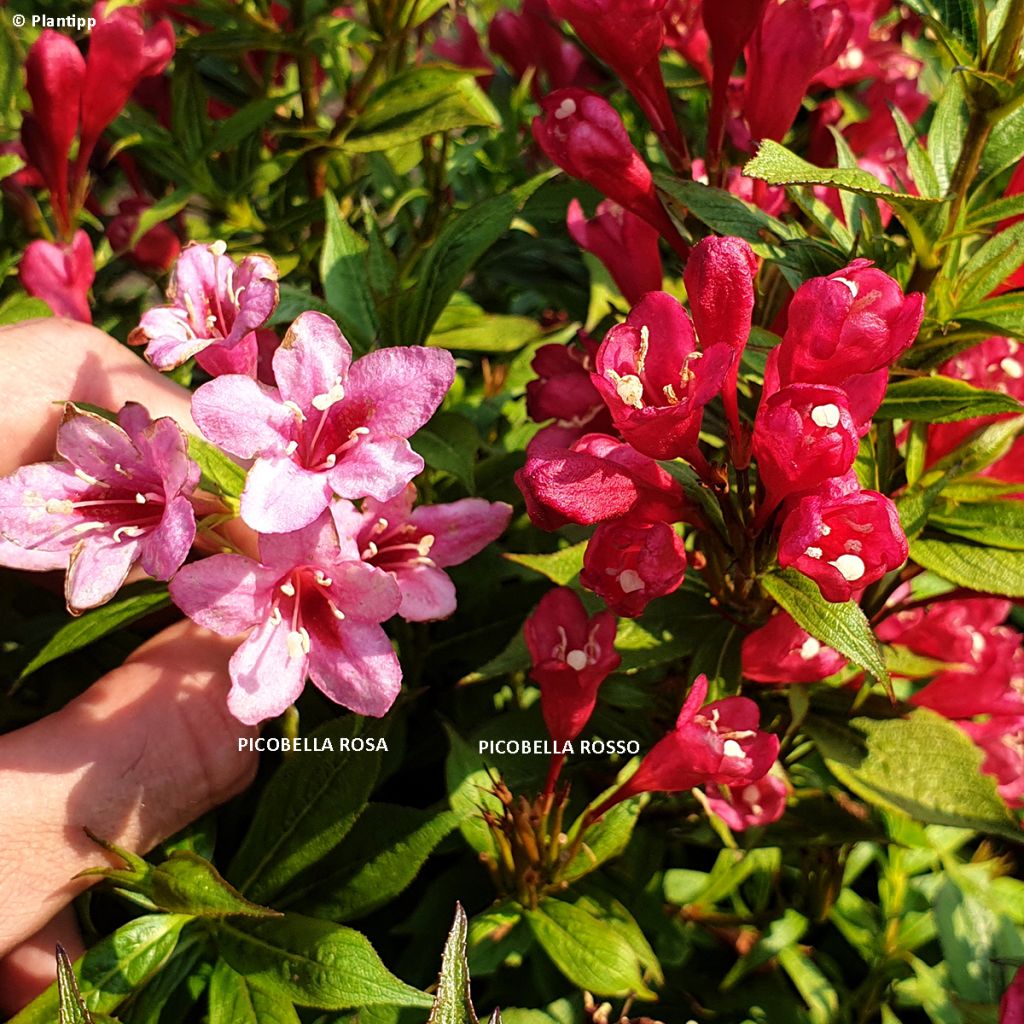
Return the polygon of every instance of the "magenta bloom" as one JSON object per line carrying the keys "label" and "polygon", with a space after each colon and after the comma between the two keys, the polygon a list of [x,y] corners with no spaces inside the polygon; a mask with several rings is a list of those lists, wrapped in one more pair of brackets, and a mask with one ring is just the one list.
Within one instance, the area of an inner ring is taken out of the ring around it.
{"label": "magenta bloom", "polygon": [[[1005,993],[1000,1003],[1000,1009],[999,1024],[1020,1024],[1024,1019],[1024,964],[1017,971]],[[1024,764],[1020,769],[1020,773],[1024,775]]]}
{"label": "magenta bloom", "polygon": [[227,703],[232,714],[245,724],[256,724],[281,713],[299,697],[308,676],[329,699],[358,713],[378,717],[388,712],[401,687],[401,667],[381,623],[397,612],[401,599],[395,577],[360,560],[354,536],[339,536],[331,517],[325,513],[314,523],[293,533],[260,537],[260,562],[236,554],[218,554],[184,566],[169,586],[175,603],[195,622],[221,635],[232,636],[252,630],[231,658],[229,668],[232,684]]}
{"label": "magenta bloom", "polygon": [[59,556],[68,569],[65,590],[69,610],[74,614],[107,602],[116,592],[137,560],[151,577],[168,580],[185,560],[197,531],[190,496],[199,479],[199,467],[188,458],[186,436],[170,417],[152,421],[143,406],[130,402],[119,412],[117,424],[67,404],[57,435],[58,461],[25,466],[0,482],[0,535],[30,552],[53,557],[44,567],[51,567]]}
{"label": "magenta bloom", "polygon": [[600,685],[619,666],[621,659],[614,649],[616,619],[609,611],[603,611],[589,618],[578,596],[570,588],[560,587],[547,593],[524,623],[524,637],[532,659],[531,677],[540,685],[542,711],[547,728],[552,738],[561,743],[569,742],[579,735],[592,714]]}
{"label": "magenta bloom", "polygon": [[200,387],[193,396],[192,415],[207,438],[240,458],[255,458],[241,500],[241,516],[250,527],[264,533],[286,533],[313,523],[326,508],[333,494],[352,499],[371,497],[384,502],[396,496],[425,465],[407,441],[432,416],[454,379],[454,361],[447,351],[415,346],[377,350],[352,363],[352,350],[335,323],[323,314],[309,311],[299,316],[272,357],[276,389],[241,375],[224,375]]}
{"label": "magenta bloom", "polygon": [[570,449],[545,448],[528,454],[525,466],[515,474],[515,480],[525,499],[528,513],[534,524],[545,530],[554,530],[569,523],[592,525],[629,515],[632,520],[676,522],[685,519],[695,523],[700,517],[688,504],[680,484],[654,460],[636,451],[629,445],[605,435],[587,434]]}
{"label": "magenta bloom", "polygon": [[788,793],[786,783],[775,775],[767,774],[760,779],[742,786],[720,786],[710,783],[706,788],[706,799],[710,810],[724,821],[731,830],[740,831],[773,823],[781,818],[785,812]]}
{"label": "magenta bloom", "polygon": [[661,290],[663,271],[658,244],[658,232],[644,220],[610,200],[599,202],[595,215],[588,221],[578,200],[573,198],[568,207],[567,222],[569,233],[580,247],[596,256],[606,267],[625,298],[632,304],[638,303],[647,292]]}
{"label": "magenta bloom", "polygon": [[792,566],[816,582],[823,596],[830,602],[845,602],[889,572],[903,565],[908,555],[908,545],[895,505],[886,497],[876,492],[865,490],[858,493],[833,499],[815,494],[802,498],[784,520],[780,534],[778,553],[779,564],[785,567]]}
{"label": "magenta bloom", "polygon": [[705,405],[721,390],[735,353],[731,345],[723,341],[713,341],[704,348],[699,347],[689,316],[676,299],[664,292],[649,293],[630,313],[624,323],[611,328],[597,353],[597,368],[592,378],[610,410],[617,429],[635,449],[655,459],[683,458],[696,463],[704,462],[696,446]]}
{"label": "magenta bloom", "polygon": [[651,600],[674,592],[683,582],[687,566],[686,554],[682,539],[671,526],[664,522],[648,522],[628,518],[599,525],[587,545],[580,581],[583,586],[599,595],[616,615],[634,617],[641,614]]}
{"label": "magenta bloom", "polygon": [[636,773],[598,810],[603,813],[623,799],[644,792],[672,792],[685,791],[710,782],[730,786],[745,786],[763,777],[770,769],[778,754],[779,741],[776,735],[759,730],[759,709],[751,699],[733,696],[701,707],[707,694],[707,678],[702,674],[695,679],[673,731],[658,741],[643,759]]}
{"label": "magenta bloom", "polygon": [[210,244],[192,243],[185,248],[175,266],[168,292],[169,304],[147,310],[129,337],[129,344],[146,344],[145,357],[159,370],[170,370],[193,357],[211,374],[240,373],[255,377],[258,354],[258,344],[255,331],[263,325],[275,309],[278,299],[278,270],[272,259],[261,255],[249,255],[239,264],[226,255],[223,241]]}
{"label": "magenta bloom", "polygon": [[744,638],[741,650],[743,676],[756,682],[771,683],[807,683],[820,681],[840,670],[847,664],[847,659],[836,651],[822,644],[799,626],[789,614],[779,609],[767,623]]}
{"label": "magenta bloom", "polygon": [[349,502],[335,502],[331,507],[340,534],[355,526],[357,544],[363,560],[394,575],[401,593],[400,616],[409,621],[428,621],[449,617],[456,609],[456,589],[443,568],[460,564],[477,554],[504,533],[513,509],[505,503],[469,498],[447,504],[414,506],[417,488],[411,484],[386,503],[367,497],[357,513]]}
{"label": "magenta bloom", "polygon": [[[1011,807],[1024,807],[1024,715],[1012,716],[993,716],[983,723],[961,722],[957,723],[985,753],[982,770],[996,779],[999,793]],[[1008,1022],[1018,1021],[1023,1018],[1008,1017],[1004,1019]]]}
{"label": "magenta bloom", "polygon": [[92,322],[88,299],[88,293],[95,276],[92,245],[85,231],[78,230],[70,244],[54,243],[42,240],[34,240],[26,248],[19,266],[19,278],[27,293],[45,301],[57,316],[63,316],[86,323]]}

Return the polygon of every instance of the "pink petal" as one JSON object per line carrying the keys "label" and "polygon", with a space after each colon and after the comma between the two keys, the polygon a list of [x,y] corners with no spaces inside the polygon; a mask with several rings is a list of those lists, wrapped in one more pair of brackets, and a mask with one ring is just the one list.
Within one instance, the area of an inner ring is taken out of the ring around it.
{"label": "pink petal", "polygon": [[447,351],[417,346],[384,348],[367,354],[354,363],[349,374],[347,389],[349,401],[364,402],[368,411],[365,422],[374,435],[391,434],[409,438],[428,421],[441,403],[454,380],[455,370],[454,358]]}
{"label": "pink petal", "polygon": [[238,307],[232,328],[224,343],[229,349],[237,346],[241,341],[267,322],[277,305],[279,294],[278,280],[279,270],[273,259],[263,254],[252,254],[243,259],[239,267],[228,271],[227,276],[231,277],[233,271],[233,281],[226,282],[238,298]]}
{"label": "pink petal", "polygon": [[511,517],[512,507],[502,502],[492,503],[480,498],[468,498],[450,504],[422,506],[414,510],[410,517],[411,522],[435,538],[428,555],[435,564],[442,567],[460,564],[479,552],[503,533]]}
{"label": "pink petal", "polygon": [[142,566],[149,575],[159,580],[167,580],[181,567],[189,553],[196,534],[195,514],[188,497],[180,495],[171,500],[166,506],[159,525],[141,541],[140,558]]}
{"label": "pink petal", "polygon": [[253,725],[280,714],[296,700],[301,693],[306,677],[307,657],[289,657],[288,644],[289,624],[275,623],[268,619],[259,626],[242,644],[231,658],[229,665],[232,687],[228,696],[228,709],[243,724]]}
{"label": "pink petal", "polygon": [[386,502],[397,495],[425,467],[422,458],[414,452],[406,440],[399,437],[363,439],[351,451],[344,453],[337,465],[327,473],[330,485],[339,496],[354,499],[368,496]]}
{"label": "pink petal", "polygon": [[146,343],[145,358],[157,369],[167,371],[180,365],[212,343],[212,338],[197,336],[190,326],[187,312],[174,304],[150,309],[143,314],[139,326],[131,333],[130,340],[133,344]]}
{"label": "pink petal", "polygon": [[288,444],[294,424],[294,413],[281,403],[275,390],[248,377],[239,375],[225,375],[203,385],[193,394],[191,409],[193,418],[206,438],[232,454],[242,458],[251,458],[260,453],[280,450]]}
{"label": "pink petal", "polygon": [[398,611],[401,599],[399,587],[391,574],[364,562],[355,561],[336,564],[331,567],[332,584],[330,588],[330,594],[335,603],[346,615],[346,620],[350,620],[378,623],[391,617]]}
{"label": "pink petal", "polygon": [[181,492],[190,493],[199,482],[200,472],[198,464],[188,457],[187,438],[180,426],[170,417],[162,417],[147,426],[133,438],[148,467],[158,475],[163,484],[164,492],[168,499]]}
{"label": "pink petal", "polygon": [[84,521],[79,515],[59,511],[59,505],[47,509],[47,499],[77,501],[91,486],[75,475],[71,467],[61,463],[39,463],[22,467],[9,477],[0,479],[0,536],[27,550],[59,553],[66,560],[81,538],[71,528]]}
{"label": "pink petal", "polygon": [[79,409],[68,403],[58,430],[56,447],[58,454],[93,478],[125,488],[129,474],[141,468],[140,455],[125,432],[121,428],[100,416]]}
{"label": "pink petal", "polygon": [[315,685],[329,698],[359,714],[380,717],[390,709],[400,691],[402,675],[398,659],[386,634],[380,626],[346,621],[333,637],[313,636],[309,658],[309,673]]}
{"label": "pink petal", "polygon": [[310,472],[283,455],[257,459],[249,472],[240,505],[241,516],[247,525],[261,533],[285,533],[297,530],[313,522],[328,506],[332,492],[326,474],[321,472]]}
{"label": "pink petal", "polygon": [[0,537],[0,565],[10,568],[28,571],[44,571],[66,569],[68,565],[70,552],[51,552],[34,550],[23,548],[12,542]]}
{"label": "pink petal", "polygon": [[196,353],[196,363],[212,377],[235,374],[256,378],[259,358],[259,348],[257,332],[249,331],[234,347],[230,348],[223,344],[212,344]]}
{"label": "pink petal", "polygon": [[101,605],[110,600],[123,584],[139,553],[140,543],[136,540],[115,542],[111,537],[99,536],[82,542],[72,554],[65,583],[65,595],[69,611],[73,614]]}
{"label": "pink petal", "polygon": [[244,556],[232,554],[219,554],[185,565],[172,579],[169,588],[172,599],[182,611],[198,624],[223,636],[232,636],[243,632],[264,619],[269,611],[271,592],[276,577],[254,561]]}
{"label": "pink petal", "polygon": [[[325,512],[303,528],[283,533],[264,533],[259,540],[260,558],[265,566],[274,568],[279,576],[299,565],[314,565],[324,568],[331,567],[341,559],[337,530],[331,515]],[[358,552],[351,557],[358,562]]]}
{"label": "pink petal", "polygon": [[402,566],[395,574],[401,594],[401,604],[398,610],[399,616],[408,621],[429,621],[446,618],[455,612],[457,603],[455,587],[448,575],[439,568],[428,566]]}
{"label": "pink petal", "polygon": [[[348,389],[345,384],[352,358],[351,347],[333,320],[319,312],[307,312],[300,315],[291,326],[273,357],[273,371],[283,398],[296,404],[305,411],[317,408],[313,400],[320,398],[324,409],[333,392],[339,396],[330,402],[340,400],[342,393]],[[333,391],[340,386],[341,391]]]}

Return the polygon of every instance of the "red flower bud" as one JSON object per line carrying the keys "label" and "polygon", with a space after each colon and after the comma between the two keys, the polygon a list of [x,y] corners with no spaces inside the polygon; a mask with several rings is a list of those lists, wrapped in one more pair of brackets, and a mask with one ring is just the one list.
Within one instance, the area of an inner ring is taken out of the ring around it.
{"label": "red flower bud", "polygon": [[778,610],[767,623],[744,638],[741,650],[743,676],[754,681],[768,683],[802,683],[817,682],[837,672],[847,664],[847,659],[836,651],[822,644],[799,626],[788,613]]}
{"label": "red flower bud", "polygon": [[598,206],[594,217],[587,220],[578,200],[573,199],[568,207],[567,224],[569,233],[579,246],[595,255],[606,267],[625,298],[632,304],[638,303],[647,292],[661,290],[663,271],[658,245],[658,233],[647,222],[610,200],[604,200]]}
{"label": "red flower bud", "polygon": [[632,310],[624,323],[612,328],[598,350],[594,382],[609,408],[617,428],[637,450],[656,459],[685,458],[698,463],[703,459],[696,447],[704,407],[721,389],[733,358],[732,346],[720,342],[699,350],[689,316],[676,299],[664,292],[651,292]]}
{"label": "red flower bud", "polygon": [[908,546],[895,505],[886,497],[874,491],[862,491],[856,494],[833,499],[813,495],[802,498],[782,523],[777,558],[782,567],[792,566],[816,582],[825,599],[832,602],[847,601],[886,573],[903,565],[908,555]]}
{"label": "red flower bud", "polygon": [[651,600],[674,592],[683,582],[687,565],[686,554],[682,539],[671,526],[663,522],[632,521],[627,519],[599,525],[588,543],[580,579],[583,586],[599,595],[613,612],[620,616],[635,617],[641,614]]}
{"label": "red flower bud", "polygon": [[579,735],[592,714],[600,685],[620,664],[621,659],[614,649],[616,619],[610,612],[604,611],[589,618],[579,597],[570,588],[560,587],[547,593],[524,624],[524,637],[532,659],[531,677],[540,685],[542,714],[551,737],[561,743],[567,743]]}
{"label": "red flower bud", "polygon": [[45,301],[57,316],[62,316],[88,323],[92,322],[88,301],[88,292],[95,276],[92,246],[86,233],[80,230],[75,233],[72,243],[63,244],[37,240],[27,245],[19,267],[19,279],[28,293]]}
{"label": "red flower bud", "polygon": [[773,823],[781,818],[785,812],[789,789],[784,781],[769,773],[757,781],[741,786],[718,786],[710,783],[706,789],[706,798],[709,809],[724,821],[731,830],[740,831]]}
{"label": "red flower bud", "polygon": [[[141,267],[163,273],[170,269],[180,253],[181,245],[177,236],[167,223],[159,223],[145,233],[131,250],[130,256]],[[123,200],[119,203],[118,212],[107,228],[107,237],[116,253],[128,249],[142,213],[152,205],[149,201],[137,198]]]}

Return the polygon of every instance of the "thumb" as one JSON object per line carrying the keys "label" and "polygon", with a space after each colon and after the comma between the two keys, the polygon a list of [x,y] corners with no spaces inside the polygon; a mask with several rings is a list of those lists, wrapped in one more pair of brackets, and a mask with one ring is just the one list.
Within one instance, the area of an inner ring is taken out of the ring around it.
{"label": "thumb", "polygon": [[255,773],[256,755],[238,751],[239,738],[256,734],[230,716],[226,708],[227,663],[233,644],[185,621],[166,629],[61,711],[0,739],[0,957],[34,934],[91,881],[70,879],[77,873],[104,861],[103,855],[82,831],[86,826],[99,836],[141,854],[245,787]]}

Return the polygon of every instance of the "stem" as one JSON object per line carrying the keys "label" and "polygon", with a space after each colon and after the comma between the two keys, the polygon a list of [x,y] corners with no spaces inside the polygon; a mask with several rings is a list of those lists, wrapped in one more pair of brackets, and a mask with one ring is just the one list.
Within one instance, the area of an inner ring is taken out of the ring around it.
{"label": "stem", "polygon": [[547,800],[553,795],[556,783],[566,759],[564,754],[556,754],[552,756],[546,781],[542,796]]}

